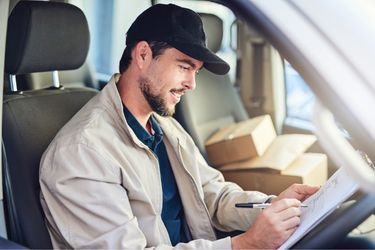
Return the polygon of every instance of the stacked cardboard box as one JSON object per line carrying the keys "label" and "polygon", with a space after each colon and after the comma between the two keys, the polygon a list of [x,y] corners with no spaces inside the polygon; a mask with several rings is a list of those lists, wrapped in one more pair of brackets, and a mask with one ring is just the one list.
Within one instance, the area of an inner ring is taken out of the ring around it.
{"label": "stacked cardboard box", "polygon": [[325,154],[309,153],[304,152],[316,141],[316,137],[312,135],[292,134],[276,136],[276,133],[269,115],[264,115],[247,120],[221,129],[210,138],[206,143],[206,150],[209,161],[213,166],[218,168],[223,174],[226,180],[235,182],[245,189],[261,191],[270,194],[278,194],[286,188],[294,183],[314,185],[321,185],[327,180],[327,158]]}

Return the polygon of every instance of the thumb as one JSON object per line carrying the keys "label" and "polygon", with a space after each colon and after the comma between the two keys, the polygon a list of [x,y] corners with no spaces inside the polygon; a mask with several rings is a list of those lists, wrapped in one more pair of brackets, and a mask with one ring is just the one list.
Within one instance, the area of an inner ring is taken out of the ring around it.
{"label": "thumb", "polygon": [[304,199],[308,197],[317,192],[320,188],[319,186],[314,186],[299,184],[295,185],[293,187],[294,192],[302,199]]}

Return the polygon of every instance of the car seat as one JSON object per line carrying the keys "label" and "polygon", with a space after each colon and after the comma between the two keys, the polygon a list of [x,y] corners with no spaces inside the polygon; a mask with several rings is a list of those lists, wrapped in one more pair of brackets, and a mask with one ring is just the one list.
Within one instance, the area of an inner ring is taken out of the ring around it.
{"label": "car seat", "polygon": [[[93,66],[91,62],[86,60],[82,66],[77,69],[60,71],[58,72],[60,84],[66,87],[89,87],[97,89],[99,88],[98,81],[94,75],[94,71]],[[38,72],[29,74],[17,75],[17,81],[18,89],[23,90],[29,90],[46,88],[50,87],[53,80],[53,72]]]}
{"label": "car seat", "polygon": [[[44,215],[40,204],[39,163],[43,153],[57,132],[97,91],[89,88],[68,88],[56,86],[47,89],[24,91],[14,91],[4,96],[3,105],[3,182],[5,210],[8,239],[30,248],[45,249],[52,248],[50,237],[44,219]],[[89,32],[86,18],[80,9],[70,4],[53,2],[37,1],[21,1],[14,8],[8,20],[5,65],[5,71],[12,76],[12,85],[16,86],[15,75],[38,72],[75,69],[81,66],[86,58],[89,46]]]}

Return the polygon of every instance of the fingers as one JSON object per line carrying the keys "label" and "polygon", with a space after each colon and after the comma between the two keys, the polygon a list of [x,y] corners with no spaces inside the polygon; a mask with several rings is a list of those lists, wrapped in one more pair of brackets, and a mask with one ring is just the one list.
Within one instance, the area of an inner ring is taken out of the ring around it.
{"label": "fingers", "polygon": [[290,207],[279,213],[279,215],[281,220],[285,221],[289,219],[297,216],[298,218],[301,214],[301,209],[298,207]]}
{"label": "fingers", "polygon": [[274,238],[276,238],[278,243],[276,245],[278,246],[274,248],[277,248],[278,247],[283,243],[295,232],[298,227],[292,227],[294,228],[290,228],[286,230],[283,230],[279,235]]}
{"label": "fingers", "polygon": [[272,209],[272,211],[277,213],[282,211],[288,208],[293,207],[299,208],[301,204],[301,203],[299,200],[295,199],[282,199],[272,203],[272,204],[273,205],[266,209]]}
{"label": "fingers", "polygon": [[284,199],[279,201],[278,201],[273,204],[268,209],[272,208],[272,213],[277,213],[277,216],[280,223],[282,223],[281,227],[287,230],[297,227],[300,223],[301,208],[300,207],[301,203],[299,200],[293,199]]}
{"label": "fingers", "polygon": [[317,186],[301,185],[296,185],[296,194],[298,194],[298,199],[302,201],[306,200],[309,197],[315,193],[321,188]]}
{"label": "fingers", "polygon": [[[252,226],[243,236],[246,242],[253,244],[251,245],[237,245],[241,248],[273,249],[278,247],[289,238],[291,234],[295,231],[300,223],[301,207],[300,209],[301,202],[296,199],[282,199],[272,203],[268,208],[264,209]],[[237,240],[234,240],[233,246],[238,243]]]}
{"label": "fingers", "polygon": [[316,186],[305,185],[301,184],[294,184],[292,187],[295,192],[302,195],[311,195],[318,191],[320,187]]}
{"label": "fingers", "polygon": [[320,187],[301,184],[294,184],[280,194],[278,198],[280,199],[287,198],[294,198],[299,200],[302,201],[316,192],[320,189]]}
{"label": "fingers", "polygon": [[290,198],[294,198],[299,200],[302,201],[316,192],[321,188],[316,186],[312,186],[301,184],[294,184],[288,188],[281,193],[280,193],[278,197],[273,200],[274,201],[283,200],[281,199]]}
{"label": "fingers", "polygon": [[292,228],[297,228],[300,223],[300,216],[293,216],[291,217],[290,217],[282,222],[284,224],[283,227],[287,230],[294,229]]}
{"label": "fingers", "polygon": [[290,229],[286,230],[286,234],[287,234],[286,238],[288,238],[297,230],[299,223],[297,226],[289,228]]}

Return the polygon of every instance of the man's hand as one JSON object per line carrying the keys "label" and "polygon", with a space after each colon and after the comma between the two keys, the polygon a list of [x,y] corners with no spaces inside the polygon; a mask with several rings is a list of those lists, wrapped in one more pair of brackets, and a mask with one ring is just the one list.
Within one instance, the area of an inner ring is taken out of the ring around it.
{"label": "man's hand", "polygon": [[275,201],[259,215],[253,225],[244,233],[233,238],[232,239],[232,249],[275,249],[285,242],[296,229],[300,222],[301,209],[300,208],[301,202],[296,199],[280,199],[282,200]]}
{"label": "man's hand", "polygon": [[281,193],[280,193],[278,197],[274,198],[272,202],[287,198],[292,198],[296,199],[300,201],[303,201],[313,194],[318,191],[320,187],[306,185],[300,184],[294,184],[292,185]]}
{"label": "man's hand", "polygon": [[319,190],[319,187],[299,184],[294,184],[288,188],[277,197],[272,200],[272,205],[265,209],[258,217],[252,226],[244,233],[233,238],[232,239],[232,249],[247,249],[251,248],[266,249],[276,249],[290,237],[300,223],[301,207],[300,209],[301,202]]}

